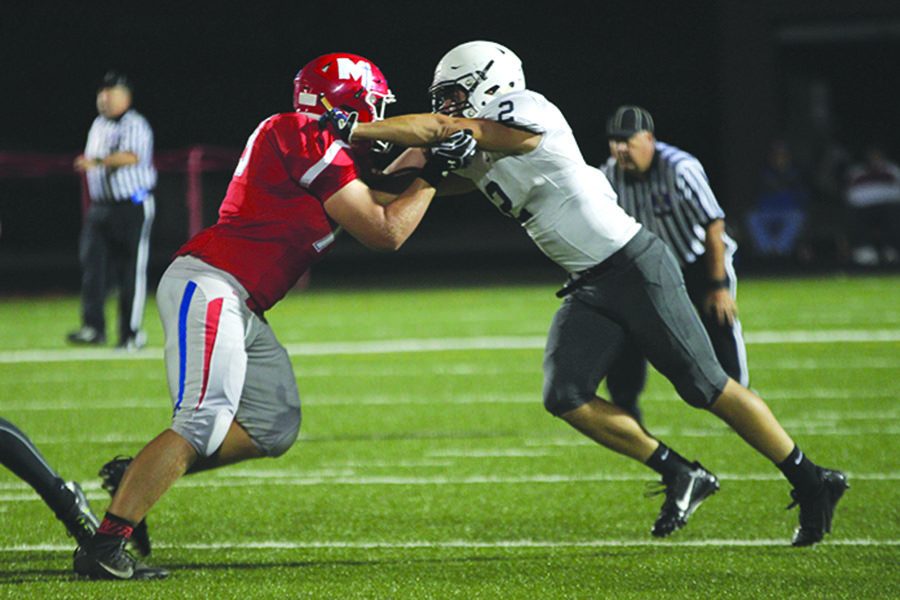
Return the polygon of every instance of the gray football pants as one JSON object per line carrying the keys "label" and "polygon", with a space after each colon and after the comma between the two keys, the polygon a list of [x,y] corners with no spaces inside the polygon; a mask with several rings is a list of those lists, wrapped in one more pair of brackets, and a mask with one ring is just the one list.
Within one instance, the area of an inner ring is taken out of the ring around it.
{"label": "gray football pants", "polygon": [[593,399],[600,383],[608,373],[626,341],[633,341],[654,367],[670,380],[681,397],[692,406],[706,408],[720,396],[728,378],[716,359],[711,343],[687,294],[678,264],[667,247],[657,236],[642,228],[634,238],[608,259],[610,268],[566,297],[553,319],[546,346],[544,360],[544,403],[547,410],[557,416],[574,409]]}

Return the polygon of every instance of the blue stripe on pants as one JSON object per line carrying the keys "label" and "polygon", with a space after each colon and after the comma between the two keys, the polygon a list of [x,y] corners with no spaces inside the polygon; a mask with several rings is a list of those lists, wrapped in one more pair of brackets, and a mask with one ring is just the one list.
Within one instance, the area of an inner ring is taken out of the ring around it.
{"label": "blue stripe on pants", "polygon": [[191,300],[197,287],[195,282],[189,281],[186,286],[182,299],[179,312],[178,332],[179,354],[179,384],[178,399],[173,411],[176,412],[180,409],[183,399],[186,374],[187,348],[187,318]]}

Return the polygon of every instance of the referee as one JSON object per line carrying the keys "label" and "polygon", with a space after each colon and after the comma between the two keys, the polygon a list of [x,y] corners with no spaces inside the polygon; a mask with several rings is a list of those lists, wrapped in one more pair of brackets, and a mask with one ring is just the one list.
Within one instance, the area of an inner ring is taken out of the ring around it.
{"label": "referee", "polygon": [[[606,130],[611,156],[601,168],[614,187],[619,205],[632,216],[666,242],[679,262],[690,299],[697,309],[721,365],[728,375],[746,387],[749,382],[745,349],[740,322],[737,317],[736,292],[737,283],[732,260],[738,245],[725,233],[724,213],[711,190],[702,164],[691,154],[655,139],[653,118],[645,109],[630,104],[618,108],[608,120]],[[607,385],[612,401],[641,420],[638,398],[646,381],[646,360],[635,346],[627,343],[616,363],[609,371]]]}
{"label": "referee", "polygon": [[150,235],[155,211],[153,192],[157,177],[153,162],[153,133],[146,119],[132,108],[132,85],[124,74],[110,70],[104,77],[97,93],[98,114],[89,131],[84,153],[75,160],[75,170],[85,172],[91,201],[80,236],[79,255],[82,271],[82,327],[66,337],[70,343],[97,345],[106,344],[104,307],[108,286],[107,277],[113,276],[119,287],[118,347],[130,350],[140,349],[147,341],[141,328],[145,303]]}

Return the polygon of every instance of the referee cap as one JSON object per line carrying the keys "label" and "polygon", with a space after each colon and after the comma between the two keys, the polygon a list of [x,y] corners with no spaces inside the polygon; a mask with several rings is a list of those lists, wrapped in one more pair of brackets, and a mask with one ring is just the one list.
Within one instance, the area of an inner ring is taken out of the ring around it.
{"label": "referee cap", "polygon": [[131,91],[133,91],[131,80],[126,74],[116,70],[109,70],[104,75],[97,89],[102,89],[120,86],[124,87]]}
{"label": "referee cap", "polygon": [[627,139],[637,132],[642,131],[654,132],[654,122],[649,112],[645,109],[639,106],[633,105],[624,105],[617,108],[607,121],[606,132],[608,138],[619,139]]}

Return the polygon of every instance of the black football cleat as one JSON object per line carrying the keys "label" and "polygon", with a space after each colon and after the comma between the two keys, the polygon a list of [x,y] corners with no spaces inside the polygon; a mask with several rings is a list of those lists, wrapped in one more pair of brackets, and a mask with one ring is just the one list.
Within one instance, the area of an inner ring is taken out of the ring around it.
{"label": "black football cleat", "polygon": [[67,513],[59,516],[71,536],[75,538],[78,545],[82,545],[93,537],[100,524],[99,520],[93,512],[87,499],[80,486],[76,481],[65,482],[64,486],[72,495],[74,503]]}
{"label": "black football cleat", "polygon": [[[125,472],[133,459],[131,457],[117,456],[115,458],[103,465],[98,474],[102,480],[102,487],[112,496],[114,496],[120,484]],[[134,527],[131,537],[130,542],[134,550],[142,556],[147,557],[151,552],[151,543],[147,526],[146,519],[144,519]]]}
{"label": "black football cleat", "polygon": [[91,579],[116,580],[135,580],[162,579],[168,577],[169,572],[165,569],[148,565],[137,560],[125,550],[126,539],[120,538],[118,544],[96,544],[90,541],[85,545],[78,547],[75,551],[73,559],[73,566],[75,573],[79,576]]}
{"label": "black football cleat", "polygon": [[689,518],[705,499],[720,489],[718,479],[698,462],[693,462],[691,470],[680,473],[670,482],[662,481],[665,488],[649,495],[665,493],[665,500],[651,531],[652,535],[656,537],[665,537],[685,526]]}
{"label": "black football cleat", "polygon": [[135,352],[144,348],[147,343],[147,337],[145,332],[141,330],[134,334],[123,338],[116,344],[116,349],[127,352]]}
{"label": "black football cleat", "polygon": [[90,326],[82,326],[79,330],[69,333],[66,339],[70,344],[79,345],[102,345],[106,344],[106,337],[104,333]]}
{"label": "black football cleat", "polygon": [[821,483],[820,487],[815,493],[804,495],[796,490],[791,490],[792,503],[787,507],[790,509],[799,504],[799,525],[792,536],[792,545],[796,547],[810,546],[819,542],[824,538],[825,533],[830,533],[835,507],[849,486],[846,476],[842,472],[818,467]]}

